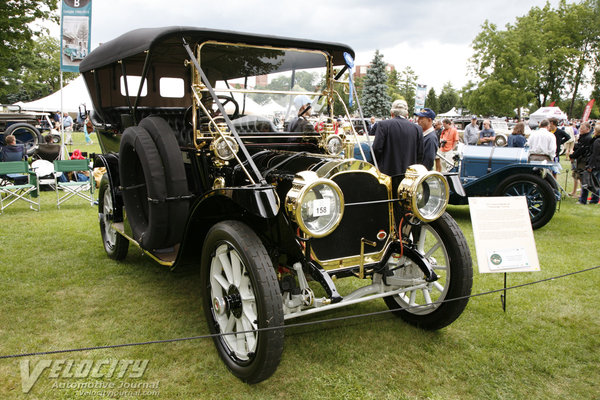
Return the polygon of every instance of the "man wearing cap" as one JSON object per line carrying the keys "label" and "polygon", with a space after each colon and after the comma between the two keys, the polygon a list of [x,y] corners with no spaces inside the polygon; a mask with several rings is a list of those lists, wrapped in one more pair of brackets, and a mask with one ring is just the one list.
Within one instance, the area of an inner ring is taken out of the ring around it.
{"label": "man wearing cap", "polygon": [[424,108],[418,113],[413,114],[418,117],[417,123],[422,128],[424,140],[423,141],[423,160],[422,164],[429,170],[433,168],[435,159],[439,144],[435,130],[432,124],[436,114],[435,112],[428,108]]}
{"label": "man wearing cap", "polygon": [[471,119],[471,123],[465,127],[464,134],[464,140],[465,144],[470,145],[477,145],[479,138],[479,129],[477,125],[477,117],[472,115]]}
{"label": "man wearing cap", "polygon": [[381,121],[376,124],[375,135],[373,145],[373,149],[380,171],[392,177],[405,173],[407,167],[413,164],[420,164],[423,160],[423,135],[421,127],[413,123],[406,119],[408,115],[408,107],[405,100],[395,100],[390,110],[392,118],[387,120]]}
{"label": "man wearing cap", "polygon": [[289,125],[289,132],[314,132],[314,128],[307,118],[310,114],[311,102],[307,95],[299,95],[294,98],[294,104],[298,109],[298,116],[291,121]]}

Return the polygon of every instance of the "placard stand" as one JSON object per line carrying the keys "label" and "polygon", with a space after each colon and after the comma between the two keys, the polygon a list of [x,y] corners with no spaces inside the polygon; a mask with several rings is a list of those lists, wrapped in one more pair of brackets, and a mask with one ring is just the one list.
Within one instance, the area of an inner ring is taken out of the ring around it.
{"label": "placard stand", "polygon": [[479,273],[504,273],[504,287],[500,297],[503,311],[506,312],[507,304],[507,288],[508,273],[521,272],[531,272],[540,270],[539,262],[529,215],[527,199],[523,196],[508,196],[504,197],[469,197],[469,203]]}
{"label": "placard stand", "polygon": [[505,271],[504,276],[504,289],[503,294],[500,295],[502,306],[503,311],[506,312],[506,303],[507,285],[507,274]]}

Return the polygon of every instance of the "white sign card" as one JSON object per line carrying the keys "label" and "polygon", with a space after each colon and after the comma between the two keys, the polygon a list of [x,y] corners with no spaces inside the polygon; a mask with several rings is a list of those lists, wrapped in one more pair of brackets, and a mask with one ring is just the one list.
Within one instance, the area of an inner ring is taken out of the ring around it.
{"label": "white sign card", "polygon": [[506,197],[469,197],[469,204],[479,271],[481,273],[527,272],[539,271],[540,267],[527,204],[526,198],[522,196],[508,196]]}

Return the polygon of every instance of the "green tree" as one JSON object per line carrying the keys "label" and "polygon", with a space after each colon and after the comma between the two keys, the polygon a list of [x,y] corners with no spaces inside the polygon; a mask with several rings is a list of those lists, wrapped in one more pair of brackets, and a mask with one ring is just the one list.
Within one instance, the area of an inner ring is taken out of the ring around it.
{"label": "green tree", "polygon": [[472,111],[484,114],[511,115],[513,110],[523,106],[540,107],[552,101],[571,98],[569,109],[573,107],[581,85],[593,81],[593,73],[598,70],[599,41],[598,12],[598,0],[583,0],[577,4],[571,4],[561,1],[557,9],[553,9],[548,2],[543,8],[532,7],[526,15],[517,18],[515,24],[507,24],[505,30],[499,30],[495,25],[485,21],[480,32],[472,43],[475,53],[471,60],[471,68],[480,81],[476,88],[469,93],[467,105]]}
{"label": "green tree", "polygon": [[362,90],[361,105],[365,115],[372,115],[381,118],[389,116],[391,105],[390,98],[388,92],[386,65],[383,60],[383,56],[377,49],[366,75],[362,83]]}
{"label": "green tree", "polygon": [[418,77],[414,71],[411,67],[407,66],[400,74],[400,93],[407,102],[408,106],[409,113],[411,116],[414,111],[416,89]]}
{"label": "green tree", "polygon": [[[0,76],[0,102],[6,103],[20,100],[29,100],[22,86],[24,73],[35,63],[31,59],[34,55],[34,42],[47,35],[47,30],[32,24],[37,20],[50,20],[56,22],[58,17],[56,13],[58,2],[54,0],[5,0],[0,3]],[[19,92],[23,97],[19,98]]]}
{"label": "green tree", "polygon": [[428,92],[425,103],[425,107],[432,109],[434,112],[438,113],[439,111],[438,98],[435,92],[435,89],[432,87]]}
{"label": "green tree", "polygon": [[439,110],[444,113],[450,110],[454,107],[458,105],[459,101],[459,95],[456,89],[453,87],[451,82],[447,82],[443,87],[438,99]]}
{"label": "green tree", "polygon": [[400,76],[397,70],[393,69],[388,73],[388,82],[387,80],[388,88],[388,94],[392,102],[398,99],[404,98],[400,91],[399,84],[400,86]]}

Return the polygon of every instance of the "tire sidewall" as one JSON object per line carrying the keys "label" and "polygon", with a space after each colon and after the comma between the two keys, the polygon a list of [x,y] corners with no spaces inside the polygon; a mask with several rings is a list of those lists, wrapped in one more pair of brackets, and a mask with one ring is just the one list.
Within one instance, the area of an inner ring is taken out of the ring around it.
{"label": "tire sidewall", "polygon": [[[259,329],[284,326],[283,312],[279,293],[275,298],[279,300],[279,304],[271,308],[265,306],[264,300],[273,297],[273,293],[267,293],[267,288],[258,282],[266,282],[279,288],[275,273],[266,250],[254,232],[246,225],[237,221],[222,221],[213,226],[209,231],[203,245],[201,261],[201,282],[204,314],[211,334],[219,333],[212,314],[212,298],[210,288],[210,271],[212,259],[217,248],[224,243],[234,247],[242,260],[250,277],[256,299],[256,303]],[[237,363],[227,355],[227,348],[218,336],[213,337],[220,356],[228,368],[240,379],[249,383],[255,383],[270,377],[279,363],[283,347],[283,329],[274,329],[260,332],[258,336],[257,349],[254,358],[246,363]],[[257,260],[253,259],[250,254],[255,252],[260,255]],[[253,236],[252,240],[247,240],[246,235]]]}
{"label": "tire sidewall", "polygon": [[[526,182],[535,185],[543,200],[542,211],[531,220],[532,228],[537,229],[547,224],[552,218],[556,209],[556,197],[553,189],[550,183],[539,176],[532,174],[523,173],[508,177],[501,182],[496,190],[495,195],[502,196],[506,196],[506,192],[507,188],[521,182]],[[528,203],[528,209],[530,206],[528,201]]]}
{"label": "tire sidewall", "polygon": [[[473,274],[471,256],[466,240],[460,229],[454,220],[448,213],[444,213],[440,218],[428,224],[439,236],[446,250],[449,260],[449,272],[446,276],[446,283],[449,287],[444,297],[439,299],[443,303],[429,314],[415,314],[403,309],[396,309],[395,313],[408,323],[424,329],[433,330],[441,329],[456,320],[465,309],[469,300],[467,296],[471,293]],[[385,298],[388,307],[393,308],[402,307],[402,304],[398,302],[394,296]],[[459,300],[447,301],[454,298],[460,298]]]}
{"label": "tire sidewall", "polygon": [[[129,241],[117,232],[116,238],[114,246],[110,246],[107,242],[105,228],[106,228],[104,220],[100,217],[99,223],[103,244],[105,251],[110,258],[116,260],[122,260],[127,256]],[[98,192],[98,209],[99,213],[104,213],[104,197],[107,191],[109,191],[109,195],[112,196],[109,179],[105,173],[101,179]],[[114,207],[115,201],[113,197],[112,201]]]}

